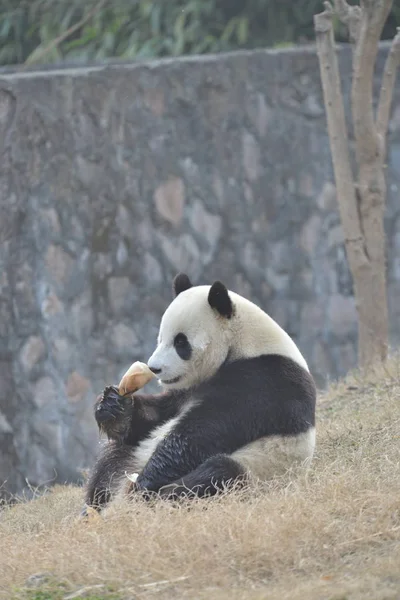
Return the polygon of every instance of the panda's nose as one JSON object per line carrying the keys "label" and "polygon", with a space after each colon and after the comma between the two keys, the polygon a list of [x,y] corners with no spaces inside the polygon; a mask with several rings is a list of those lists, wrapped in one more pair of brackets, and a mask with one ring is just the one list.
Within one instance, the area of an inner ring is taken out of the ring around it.
{"label": "panda's nose", "polygon": [[155,375],[159,375],[162,371],[162,361],[160,361],[156,355],[157,353],[157,349],[150,357],[147,362],[147,364],[149,368]]}
{"label": "panda's nose", "polygon": [[162,369],[161,368],[149,367],[152,372],[156,375],[160,374],[162,371]]}

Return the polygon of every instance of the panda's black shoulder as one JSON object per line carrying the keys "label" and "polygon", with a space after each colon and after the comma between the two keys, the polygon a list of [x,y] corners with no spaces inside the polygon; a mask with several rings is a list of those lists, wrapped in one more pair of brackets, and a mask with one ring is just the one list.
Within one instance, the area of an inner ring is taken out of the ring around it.
{"label": "panda's black shoulder", "polygon": [[316,393],[315,383],[310,373],[295,361],[288,357],[276,354],[269,354],[250,358],[239,359],[229,362],[224,363],[212,379],[205,383],[204,390],[217,387],[230,389],[233,386],[238,386],[241,390],[249,386],[254,390],[260,385],[263,391],[267,383],[270,388],[296,387],[307,391],[312,394]]}

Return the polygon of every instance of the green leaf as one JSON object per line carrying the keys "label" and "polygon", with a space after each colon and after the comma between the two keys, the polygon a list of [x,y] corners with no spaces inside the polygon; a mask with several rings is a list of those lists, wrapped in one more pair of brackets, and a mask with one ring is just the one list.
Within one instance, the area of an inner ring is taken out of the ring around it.
{"label": "green leaf", "polygon": [[113,50],[114,46],[115,37],[113,33],[110,31],[106,31],[103,37],[103,44],[102,44],[105,51],[109,51]]}
{"label": "green leaf", "polygon": [[240,45],[244,45],[246,42],[248,38],[249,22],[247,17],[243,17],[238,20],[237,34],[237,38]]}
{"label": "green leaf", "polygon": [[144,18],[148,18],[152,16],[151,15],[153,8],[153,2],[150,0],[141,0],[139,3],[139,9],[140,13]]}
{"label": "green leaf", "polygon": [[156,35],[160,33],[161,29],[161,5],[159,4],[153,8],[151,13],[150,16],[150,21],[151,31],[152,35]]}
{"label": "green leaf", "polygon": [[47,44],[40,44],[40,45],[36,47],[32,53],[28,55],[29,56],[25,59],[25,63],[28,65],[34,64],[42,53],[46,45]]}
{"label": "green leaf", "polygon": [[9,34],[11,28],[12,20],[7,15],[2,18],[1,22],[0,37],[2,38],[6,38]]}
{"label": "green leaf", "polygon": [[61,28],[61,30],[66,30],[71,26],[73,22],[76,9],[75,6],[72,5],[69,10],[67,10],[62,19],[60,24]]}
{"label": "green leaf", "polygon": [[225,28],[221,36],[221,41],[225,42],[229,41],[232,36],[236,26],[237,20],[233,17],[228,23]]}

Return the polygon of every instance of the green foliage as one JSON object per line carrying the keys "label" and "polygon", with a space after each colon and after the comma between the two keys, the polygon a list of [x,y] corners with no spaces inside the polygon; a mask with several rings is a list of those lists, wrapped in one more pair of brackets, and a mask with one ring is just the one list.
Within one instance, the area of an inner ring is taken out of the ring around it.
{"label": "green foliage", "polygon": [[[65,584],[53,582],[52,584],[47,584],[37,589],[24,589],[16,591],[16,594],[9,600],[63,600],[70,595],[72,596],[74,592],[68,589]],[[90,586],[81,588],[77,592],[82,600],[123,600],[120,594],[116,593],[104,586],[96,594]]]}
{"label": "green foliage", "polygon": [[[62,600],[66,597],[64,592],[55,590],[53,591],[33,591],[25,596],[25,600]],[[112,595],[106,594],[108,595],[99,595],[88,594],[80,596],[83,600],[122,600],[120,596]]]}
{"label": "green foliage", "polygon": [[[26,596],[26,600],[63,600],[65,597],[65,593],[56,591],[52,592],[53,591],[45,592],[37,591],[31,593],[31,595]],[[84,600],[122,600],[121,598],[114,595],[94,595],[91,594],[79,596]]]}
{"label": "green foliage", "polygon": [[[275,47],[314,40],[313,15],[322,9],[322,0],[84,0],[0,0],[0,64],[4,65],[16,63],[51,63],[65,61],[97,61],[110,58],[129,59],[197,54],[226,51],[240,48]],[[392,37],[396,27],[400,22],[400,0],[395,0],[392,12],[385,29],[385,37]],[[343,33],[338,29],[339,38]]]}

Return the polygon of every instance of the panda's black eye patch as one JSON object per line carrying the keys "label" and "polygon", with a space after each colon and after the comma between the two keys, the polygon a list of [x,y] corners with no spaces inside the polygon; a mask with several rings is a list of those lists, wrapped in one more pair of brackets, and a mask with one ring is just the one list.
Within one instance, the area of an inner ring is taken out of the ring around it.
{"label": "panda's black eye patch", "polygon": [[186,335],[182,333],[178,333],[174,339],[174,346],[177,353],[179,357],[183,360],[190,360],[192,352],[192,348]]}

